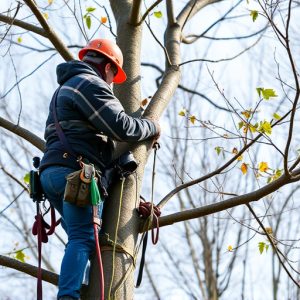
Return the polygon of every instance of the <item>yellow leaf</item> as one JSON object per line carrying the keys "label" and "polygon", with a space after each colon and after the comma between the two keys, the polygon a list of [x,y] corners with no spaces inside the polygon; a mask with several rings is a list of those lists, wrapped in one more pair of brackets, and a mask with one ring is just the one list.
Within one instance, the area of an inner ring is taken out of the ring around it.
{"label": "yellow leaf", "polygon": [[231,252],[232,250],[233,252],[233,248],[230,244],[227,249],[227,250]]}
{"label": "yellow leaf", "polygon": [[20,43],[22,42],[22,38],[20,37],[18,37],[17,42]]}
{"label": "yellow leaf", "polygon": [[101,17],[101,23],[103,23],[103,24],[107,22],[107,17],[103,16],[105,17]]}
{"label": "yellow leaf", "polygon": [[252,125],[250,125],[250,131],[253,133],[257,131],[256,127]]}
{"label": "yellow leaf", "polygon": [[242,161],[243,160],[243,156],[241,154],[237,159],[238,161]]}
{"label": "yellow leaf", "polygon": [[244,176],[247,172],[248,168],[247,164],[243,163],[241,166],[241,170]]}
{"label": "yellow leaf", "polygon": [[196,120],[196,117],[193,115],[189,117],[189,121],[190,120],[192,124],[194,124]]}
{"label": "yellow leaf", "polygon": [[16,252],[15,258],[20,261],[24,263],[25,261],[25,255],[23,251],[21,250],[20,250]]}
{"label": "yellow leaf", "polygon": [[48,0],[48,4],[51,5],[52,4],[54,0]]}
{"label": "yellow leaf", "polygon": [[44,18],[47,20],[49,19],[49,17],[48,13],[43,13]]}
{"label": "yellow leaf", "polygon": [[265,172],[269,169],[268,164],[267,162],[260,162],[258,167],[259,169],[259,171],[264,172]]}
{"label": "yellow leaf", "polygon": [[185,116],[186,114],[186,109],[183,108],[178,114],[180,116]]}
{"label": "yellow leaf", "polygon": [[275,113],[274,112],[273,117],[277,120],[281,119],[281,116],[279,114]]}

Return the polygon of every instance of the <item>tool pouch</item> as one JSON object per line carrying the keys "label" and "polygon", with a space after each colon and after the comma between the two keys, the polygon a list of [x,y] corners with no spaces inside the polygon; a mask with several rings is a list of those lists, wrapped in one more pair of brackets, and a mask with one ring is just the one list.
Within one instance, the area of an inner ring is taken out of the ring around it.
{"label": "tool pouch", "polygon": [[91,180],[94,175],[94,167],[91,165],[83,164],[82,169],[69,174],[66,178],[67,181],[64,196],[64,200],[70,203],[80,207],[84,207],[91,204],[90,187]]}
{"label": "tool pouch", "polygon": [[64,196],[64,200],[72,204],[82,207],[89,205],[90,205],[90,184],[82,181],[80,177],[80,175],[82,171],[80,170],[75,172],[71,173],[66,177],[67,181]]}

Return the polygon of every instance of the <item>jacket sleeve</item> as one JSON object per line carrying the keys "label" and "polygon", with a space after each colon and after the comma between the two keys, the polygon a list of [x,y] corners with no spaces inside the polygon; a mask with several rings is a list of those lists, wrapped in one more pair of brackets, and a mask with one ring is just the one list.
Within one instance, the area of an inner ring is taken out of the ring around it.
{"label": "jacket sleeve", "polygon": [[77,107],[93,125],[100,132],[115,140],[127,142],[142,141],[154,136],[158,133],[154,122],[150,120],[131,117],[125,113],[124,109],[120,102],[113,94],[109,87],[103,84],[101,86],[91,83],[82,90],[78,91],[76,96],[74,99]]}

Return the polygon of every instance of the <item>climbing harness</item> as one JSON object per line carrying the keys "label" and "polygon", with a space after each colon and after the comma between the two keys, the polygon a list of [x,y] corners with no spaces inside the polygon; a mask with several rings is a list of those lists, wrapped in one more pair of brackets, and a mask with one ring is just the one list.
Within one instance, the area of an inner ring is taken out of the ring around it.
{"label": "climbing harness", "polygon": [[[144,198],[140,196],[141,200],[138,209],[137,208],[140,217],[146,220],[144,227],[145,231],[142,236],[141,241],[142,245],[142,252],[140,264],[136,285],[137,289],[141,284],[143,275],[143,271],[145,262],[145,258],[148,239],[148,233],[151,228],[152,242],[154,245],[157,244],[159,236],[159,217],[161,213],[160,209],[154,205],[154,192],[155,172],[156,160],[157,150],[161,147],[157,142],[153,145],[154,151],[154,155],[152,175],[151,199],[151,202],[146,202]],[[154,232],[156,228],[156,233]]]}
{"label": "climbing harness", "polygon": [[[37,157],[33,157],[33,165],[35,169],[30,171],[30,181],[29,185],[30,189],[30,196],[36,204],[36,212],[35,221],[32,228],[32,234],[37,235],[38,243],[38,262],[37,285],[37,300],[42,300],[42,278],[41,259],[42,243],[48,243],[48,236],[53,234],[56,226],[60,224],[60,218],[57,222],[56,220],[54,207],[50,203],[50,208],[43,214],[40,206],[41,202],[45,202],[45,197],[42,190],[39,177],[39,170],[40,159]],[[44,220],[44,216],[51,210],[51,226]]]}

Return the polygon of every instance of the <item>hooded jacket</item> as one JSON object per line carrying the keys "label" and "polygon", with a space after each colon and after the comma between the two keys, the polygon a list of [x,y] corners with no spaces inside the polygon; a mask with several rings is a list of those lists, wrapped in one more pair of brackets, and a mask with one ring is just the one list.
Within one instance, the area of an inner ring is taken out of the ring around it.
{"label": "hooded jacket", "polygon": [[[110,163],[112,158],[113,144],[112,140],[130,142],[143,141],[158,134],[157,129],[154,123],[150,120],[131,117],[125,113],[124,109],[119,100],[114,96],[110,86],[106,83],[92,66],[84,62],[78,61],[72,61],[58,65],[57,70],[57,80],[60,86],[57,94],[56,107],[56,112],[57,118],[67,140],[73,151],[76,155],[81,156],[97,167],[102,169]],[[50,105],[49,114],[46,123],[45,137],[46,143],[46,149],[41,162],[40,171],[51,165],[58,165],[67,166],[75,169],[79,169],[79,165],[74,156],[70,155],[65,147],[61,142],[56,131],[53,113]]]}

